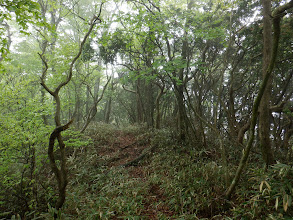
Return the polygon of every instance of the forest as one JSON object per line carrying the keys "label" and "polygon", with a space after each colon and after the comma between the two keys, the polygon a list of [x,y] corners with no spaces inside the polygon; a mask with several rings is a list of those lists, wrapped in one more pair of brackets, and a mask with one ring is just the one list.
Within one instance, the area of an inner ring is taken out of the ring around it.
{"label": "forest", "polygon": [[72,0],[0,0],[0,219],[130,219],[167,219],[189,220],[204,219],[248,219],[293,219],[293,30],[293,0]]}

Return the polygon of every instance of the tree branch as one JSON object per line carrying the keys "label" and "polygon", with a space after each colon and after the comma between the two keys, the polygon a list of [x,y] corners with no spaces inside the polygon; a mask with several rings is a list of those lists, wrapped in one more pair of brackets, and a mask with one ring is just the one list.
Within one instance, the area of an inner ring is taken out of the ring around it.
{"label": "tree branch", "polygon": [[72,77],[73,69],[73,67],[76,61],[77,61],[81,54],[85,43],[93,29],[95,25],[97,20],[99,20],[100,23],[101,21],[101,19],[99,17],[101,13],[101,9],[103,4],[103,2],[100,7],[100,11],[98,16],[93,16],[90,23],[90,27],[88,31],[84,37],[82,41],[80,46],[79,51],[72,61],[70,65],[69,72],[67,79],[67,80],[62,83],[61,82],[57,88],[56,88],[55,92],[57,92],[58,93],[60,89],[64,86],[68,84]]}
{"label": "tree branch", "polygon": [[229,188],[226,193],[227,199],[230,199],[232,194],[234,191],[240,179],[241,174],[246,164],[251,148],[253,144],[255,133],[255,127],[257,122],[258,112],[258,108],[270,77],[273,71],[275,64],[277,56],[278,49],[280,36],[280,30],[281,32],[280,24],[281,18],[285,15],[284,11],[288,9],[293,7],[293,0],[289,1],[291,2],[277,8],[273,13],[273,29],[274,35],[272,53],[271,59],[266,71],[265,77],[260,86],[259,92],[254,102],[252,115],[250,127],[249,132],[250,130],[250,136],[240,162],[234,178]]}

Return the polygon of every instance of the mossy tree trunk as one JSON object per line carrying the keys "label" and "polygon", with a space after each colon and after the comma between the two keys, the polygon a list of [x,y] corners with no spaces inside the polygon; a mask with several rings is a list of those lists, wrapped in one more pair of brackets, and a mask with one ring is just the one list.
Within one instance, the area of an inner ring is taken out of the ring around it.
{"label": "mossy tree trunk", "polygon": [[[270,74],[263,96],[260,103],[259,110],[259,130],[260,146],[263,158],[265,163],[267,167],[275,162],[271,146],[270,134],[271,120],[271,113],[269,108],[270,104],[271,91],[272,83],[272,75]],[[271,7],[271,0],[262,0],[263,12],[263,72],[262,74],[263,80],[266,76],[266,72],[270,62],[272,53],[272,30]]]}
{"label": "mossy tree trunk", "polygon": [[280,27],[281,18],[285,15],[287,10],[293,7],[293,0],[290,1],[290,2],[277,8],[272,14],[273,24],[273,28],[274,36],[272,44],[272,53],[269,64],[266,70],[265,76],[262,82],[257,96],[254,102],[249,132],[250,136],[245,148],[240,162],[234,178],[227,191],[226,194],[227,199],[230,199],[240,179],[241,174],[245,166],[254,140],[255,134],[255,127],[257,122],[258,114],[259,107],[267,85],[271,76],[276,61],[279,43],[280,33],[281,30]]}

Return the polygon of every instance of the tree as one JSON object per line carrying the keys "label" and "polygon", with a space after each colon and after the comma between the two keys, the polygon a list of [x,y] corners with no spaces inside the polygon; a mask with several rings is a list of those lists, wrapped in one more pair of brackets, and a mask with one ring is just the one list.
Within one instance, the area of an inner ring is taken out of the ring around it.
{"label": "tree", "polygon": [[239,181],[240,177],[248,158],[250,150],[253,144],[255,128],[257,121],[258,113],[258,109],[260,105],[263,96],[265,92],[266,87],[268,84],[276,62],[278,51],[279,42],[281,29],[280,25],[281,19],[285,15],[287,10],[293,7],[293,1],[291,1],[277,8],[276,8],[272,14],[273,20],[273,31],[274,35],[273,42],[272,51],[269,64],[267,67],[266,72],[264,79],[261,84],[258,94],[254,102],[251,122],[250,127],[250,136],[244,151],[235,176],[226,193],[226,198],[230,199],[233,192],[234,192],[235,188]]}
{"label": "tree", "polygon": [[[267,167],[275,162],[272,151],[271,146],[270,136],[271,120],[271,113],[269,108],[270,104],[270,100],[272,88],[272,74],[270,76],[259,107],[259,127],[260,145],[263,157]],[[263,10],[263,69],[262,73],[263,81],[266,76],[267,70],[269,65],[271,61],[272,51],[272,32],[271,9],[271,0],[262,0]]]}
{"label": "tree", "polygon": [[[62,131],[66,130],[73,121],[73,118],[66,124],[62,126],[61,123],[61,102],[59,94],[60,90],[70,82],[72,78],[74,64],[78,60],[82,53],[83,48],[97,21],[101,21],[100,17],[101,13],[102,5],[101,3],[99,15],[93,17],[90,22],[90,26],[81,43],[77,54],[72,60],[69,67],[68,74],[65,80],[60,82],[54,90],[50,89],[46,83],[46,77],[48,68],[48,64],[43,54],[39,54],[41,59],[45,66],[41,78],[41,84],[48,93],[54,98],[55,102],[55,123],[56,127],[50,136],[48,150],[48,154],[50,161],[50,165],[53,172],[57,180],[58,186],[59,195],[55,206],[56,210],[61,209],[65,201],[66,195],[65,196],[66,191],[66,187],[68,182],[67,176],[67,172],[65,152],[65,145],[61,133]],[[58,167],[55,160],[54,150],[54,144],[56,138],[59,144],[59,148],[61,153],[61,161],[60,170]]]}

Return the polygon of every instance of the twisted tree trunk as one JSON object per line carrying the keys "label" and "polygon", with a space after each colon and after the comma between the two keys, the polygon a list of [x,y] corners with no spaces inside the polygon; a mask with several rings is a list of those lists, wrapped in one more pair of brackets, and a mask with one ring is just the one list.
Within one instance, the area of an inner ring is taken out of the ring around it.
{"label": "twisted tree trunk", "polygon": [[293,7],[293,0],[290,1],[290,2],[277,8],[273,14],[273,28],[274,34],[272,50],[272,55],[268,67],[267,67],[265,76],[263,80],[259,89],[259,92],[254,102],[252,115],[250,127],[249,132],[250,130],[250,136],[247,144],[245,148],[240,162],[234,178],[227,191],[226,194],[227,199],[230,199],[232,194],[234,191],[240,179],[241,174],[246,164],[251,148],[253,144],[255,133],[255,128],[257,121],[258,114],[258,110],[259,106],[267,85],[272,73],[276,61],[279,43],[280,33],[281,30],[280,27],[281,18],[287,13],[284,12],[288,9]]}
{"label": "twisted tree trunk", "polygon": [[[65,202],[66,194],[66,187],[68,182],[67,177],[66,159],[65,152],[65,145],[62,138],[61,133],[62,131],[66,130],[73,121],[73,119],[69,121],[66,125],[61,126],[61,103],[59,94],[60,90],[70,82],[72,78],[73,70],[74,65],[79,58],[82,52],[84,45],[86,41],[93,29],[97,21],[101,22],[100,17],[102,6],[101,4],[99,16],[94,16],[90,22],[90,26],[88,31],[85,35],[80,45],[79,50],[77,54],[73,59],[69,67],[69,72],[66,79],[57,86],[54,90],[50,89],[46,83],[46,79],[48,67],[48,63],[44,56],[45,52],[45,48],[42,54],[39,55],[44,65],[43,72],[41,78],[41,84],[46,91],[54,97],[55,103],[55,118],[54,116],[56,127],[53,131],[50,136],[48,150],[48,156],[50,161],[50,165],[53,173],[55,174],[58,186],[58,193],[59,193],[57,201],[55,205],[56,210],[60,210]],[[56,138],[58,141],[61,155],[60,164],[60,170],[58,167],[55,160],[54,149],[54,144]],[[54,218],[57,219],[57,213],[55,213]]]}

